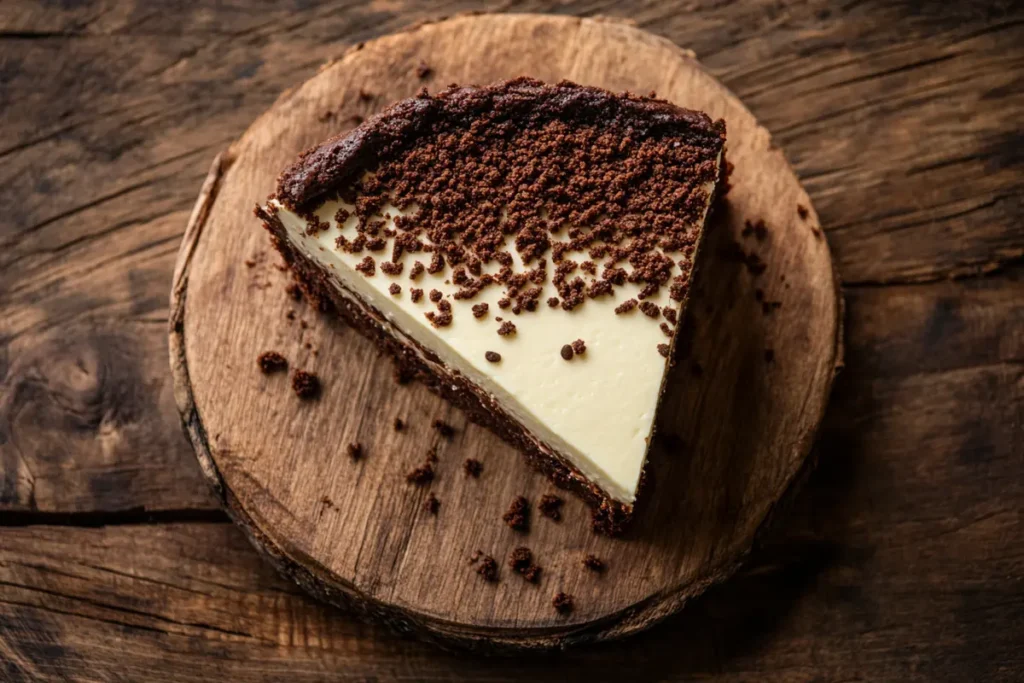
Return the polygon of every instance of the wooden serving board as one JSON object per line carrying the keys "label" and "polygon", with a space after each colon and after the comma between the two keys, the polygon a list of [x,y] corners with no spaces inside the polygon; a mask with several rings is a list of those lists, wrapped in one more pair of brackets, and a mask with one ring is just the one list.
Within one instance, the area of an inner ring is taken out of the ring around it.
{"label": "wooden serving board", "polygon": [[[428,638],[482,648],[546,648],[617,637],[643,629],[681,608],[687,600],[734,572],[805,467],[841,356],[841,300],[830,254],[807,195],[769,135],[735,97],[700,67],[690,52],[623,23],[536,15],[477,15],[426,24],[355,47],[282,97],[215,161],[192,216],[177,262],[171,308],[171,356],[178,405],[200,463],[233,517],[270,561],[316,596]],[[298,152],[425,86],[434,91],[450,83],[488,83],[522,74],[657,95],[726,120],[733,187],[710,243],[685,326],[691,342],[672,373],[649,466],[652,484],[630,536],[615,540],[591,533],[586,505],[567,493],[561,523],[534,514],[530,533],[515,533],[500,520],[513,496],[524,495],[534,504],[554,488],[511,448],[418,384],[396,384],[391,361],[351,329],[288,297],[284,273],[251,209],[273,190],[276,175]],[[315,371],[325,382],[319,402],[298,401],[285,374],[264,376],[257,370],[256,357],[268,348],[284,353],[293,367]],[[428,489],[442,501],[436,517],[423,510],[428,490],[406,484],[405,473],[439,442],[438,477]],[[543,571],[539,585],[528,584],[506,567],[507,556],[516,546],[529,546]],[[485,583],[468,562],[477,549],[502,562],[501,581]],[[575,596],[576,610],[564,617],[552,609],[551,598],[560,590]],[[736,258],[735,242],[767,264],[760,275]],[[453,441],[439,440],[431,424],[437,417],[457,426]],[[580,565],[588,552],[603,558],[608,570],[596,575]],[[468,456],[484,462],[480,479],[466,478],[461,466]],[[767,235],[743,235],[745,221],[764,220]],[[345,447],[362,443],[366,457],[353,463]],[[408,425],[396,432],[395,417]]]}

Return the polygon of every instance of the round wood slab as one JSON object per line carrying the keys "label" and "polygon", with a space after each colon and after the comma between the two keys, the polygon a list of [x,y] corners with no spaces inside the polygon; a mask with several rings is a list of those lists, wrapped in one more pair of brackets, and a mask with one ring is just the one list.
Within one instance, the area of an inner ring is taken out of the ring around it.
{"label": "round wood slab", "polygon": [[[484,648],[553,647],[617,637],[648,627],[735,570],[804,468],[841,356],[841,302],[829,252],[808,197],[768,133],[733,95],[701,68],[690,52],[623,23],[535,15],[478,15],[427,24],[353,48],[305,83],[288,92],[215,162],[187,229],[175,274],[170,336],[176,398],[201,465],[235,519],[273,563],[317,596],[434,640]],[[586,505],[567,493],[561,523],[534,514],[529,534],[513,532],[500,519],[514,496],[524,495],[534,504],[554,488],[513,449],[416,383],[402,386],[393,381],[392,362],[354,331],[292,299],[284,291],[289,280],[251,209],[274,189],[276,175],[302,150],[425,86],[433,91],[451,83],[484,84],[521,75],[648,93],[726,120],[733,186],[710,242],[685,327],[692,340],[673,371],[648,469],[653,480],[629,537],[615,540],[591,533]],[[256,357],[269,348],[282,352],[293,367],[315,371],[324,381],[318,402],[300,402],[284,374],[265,376],[257,370]],[[428,490],[407,485],[404,475],[440,442],[438,476],[429,489],[442,503],[436,517],[424,510]],[[539,585],[529,584],[506,567],[510,551],[528,545],[543,571]],[[484,582],[468,560],[479,549],[502,564],[499,583]],[[552,609],[552,596],[561,591],[575,596],[575,611],[564,617]],[[441,441],[430,425],[438,417],[457,427],[453,441]],[[605,560],[608,570],[598,575],[580,565],[589,552]],[[466,478],[462,465],[469,456],[484,462],[480,479]],[[763,272],[738,257],[736,244],[767,264]],[[349,443],[361,442],[366,456],[353,463],[346,450]],[[743,234],[745,221],[764,220],[766,233]]]}

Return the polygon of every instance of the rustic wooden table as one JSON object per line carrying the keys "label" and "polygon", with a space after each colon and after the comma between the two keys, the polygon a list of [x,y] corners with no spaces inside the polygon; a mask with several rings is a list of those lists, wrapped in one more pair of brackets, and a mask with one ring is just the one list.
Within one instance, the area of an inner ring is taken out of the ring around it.
{"label": "rustic wooden table", "polygon": [[624,642],[552,656],[503,660],[444,653],[316,604],[266,566],[215,504],[177,422],[167,362],[167,304],[172,268],[187,215],[211,160],[286,88],[349,45],[427,18],[478,8],[473,3],[345,2],[92,2],[4,0],[0,9],[0,444],[0,680],[563,680],[567,677],[752,680],[1020,680],[1024,673],[1024,81],[1024,9],[1012,2],[862,1],[527,2],[504,9],[622,16],[692,49],[774,134],[814,199],[845,283],[847,358],[817,448],[820,465],[789,513],[742,573],[655,630]]}

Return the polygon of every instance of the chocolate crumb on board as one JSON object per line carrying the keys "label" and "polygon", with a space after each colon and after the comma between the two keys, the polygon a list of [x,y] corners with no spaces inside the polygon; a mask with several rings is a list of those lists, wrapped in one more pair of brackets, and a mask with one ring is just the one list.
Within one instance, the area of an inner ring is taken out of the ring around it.
{"label": "chocolate crumb on board", "polygon": [[416,74],[418,78],[422,80],[428,78],[432,73],[431,67],[421,60],[416,68]]}
{"label": "chocolate crumb on board", "polygon": [[503,321],[497,332],[499,336],[505,336],[514,335],[516,332],[516,328],[515,324],[510,321]]}
{"label": "chocolate crumb on board", "polygon": [[560,592],[555,595],[552,601],[553,607],[561,614],[567,614],[573,611],[574,605],[573,597],[563,592]]}
{"label": "chocolate crumb on board", "polygon": [[517,496],[511,503],[507,512],[503,515],[503,519],[508,526],[514,530],[524,532],[529,530],[529,504],[527,500],[524,496]]}
{"label": "chocolate crumb on board", "polygon": [[423,295],[423,289],[419,288],[410,288],[410,294],[412,302],[416,303],[420,301]]}
{"label": "chocolate crumb on board", "polygon": [[291,298],[297,302],[302,301],[303,297],[303,292],[299,285],[295,283],[290,283],[286,288],[286,292],[289,296]]}
{"label": "chocolate crumb on board", "polygon": [[585,341],[578,339],[571,343],[572,350],[574,351],[576,355],[583,355],[586,351]]}
{"label": "chocolate crumb on board", "polygon": [[265,374],[286,370],[288,365],[287,361],[283,355],[275,351],[266,351],[257,358],[258,365],[261,371]]}
{"label": "chocolate crumb on board", "polygon": [[809,214],[809,211],[807,207],[801,204],[797,204],[797,212],[801,220],[806,220]]}
{"label": "chocolate crumb on board", "polygon": [[615,314],[622,314],[630,311],[634,309],[638,306],[638,302],[636,298],[632,298],[625,301],[614,309]]}
{"label": "chocolate crumb on board", "polygon": [[352,443],[348,444],[347,449],[348,454],[350,458],[354,461],[360,460],[363,456],[363,448],[361,443],[357,442]]}
{"label": "chocolate crumb on board", "polygon": [[467,477],[470,476],[478,478],[482,472],[483,466],[481,462],[473,458],[469,458],[465,460],[463,467]]}
{"label": "chocolate crumb on board", "polygon": [[433,480],[435,475],[432,462],[428,461],[407,473],[406,478],[407,482],[420,486],[426,485]]}
{"label": "chocolate crumb on board", "polygon": [[427,453],[426,460],[429,463],[438,463],[437,446],[438,445],[434,445],[429,448]]}
{"label": "chocolate crumb on board", "polygon": [[449,424],[439,419],[435,419],[432,426],[444,439],[451,439],[455,433],[455,428]]}
{"label": "chocolate crumb on board", "polygon": [[574,353],[572,346],[568,344],[566,344],[561,347],[560,354],[563,359],[568,361],[572,360]]}
{"label": "chocolate crumb on board", "polygon": [[774,349],[765,349],[764,354],[765,363],[766,362],[770,363],[774,361]]}
{"label": "chocolate crumb on board", "polygon": [[542,569],[534,563],[531,551],[525,547],[517,547],[511,554],[509,560],[509,565],[513,571],[522,575],[525,580],[531,583],[535,583],[539,580]]}
{"label": "chocolate crumb on board", "polygon": [[480,565],[476,571],[485,580],[489,582],[494,582],[498,581],[499,575],[499,568],[498,564],[494,558],[488,555],[484,555],[479,559]]}
{"label": "chocolate crumb on board", "polygon": [[307,400],[313,399],[319,396],[321,389],[319,378],[313,373],[302,370],[296,370],[292,377],[292,387],[294,392],[300,399]]}
{"label": "chocolate crumb on board", "polygon": [[486,351],[485,354],[485,359],[489,362],[496,363],[501,361],[501,356],[499,353],[492,351]]}
{"label": "chocolate crumb on board", "polygon": [[555,521],[561,521],[561,516],[560,509],[564,503],[563,499],[556,495],[550,494],[544,494],[539,501],[538,508],[543,516],[547,517]]}
{"label": "chocolate crumb on board", "polygon": [[361,87],[358,92],[358,96],[360,100],[365,101],[369,101],[374,97],[373,93],[368,91]]}
{"label": "chocolate crumb on board", "polygon": [[657,345],[657,352],[661,355],[666,359],[670,357],[670,345],[663,343]]}
{"label": "chocolate crumb on board", "polygon": [[429,513],[435,515],[437,514],[441,503],[440,502],[433,493],[430,493],[424,504],[424,509]]}
{"label": "chocolate crumb on board", "polygon": [[594,554],[588,554],[583,560],[582,562],[585,567],[590,570],[599,573],[604,571],[605,565],[603,561]]}
{"label": "chocolate crumb on board", "polygon": [[601,534],[611,537],[621,536],[625,531],[631,514],[620,505],[605,502],[599,507],[592,510],[591,527],[594,533]]}
{"label": "chocolate crumb on board", "polygon": [[654,318],[658,318],[662,310],[655,304],[649,301],[645,301],[639,304],[639,307],[642,312],[649,317]]}
{"label": "chocolate crumb on board", "polygon": [[393,296],[398,296],[401,292],[401,286],[396,283],[392,283],[389,287],[389,293]]}
{"label": "chocolate crumb on board", "polygon": [[538,583],[541,572],[541,566],[533,565],[527,569],[523,574],[524,579],[530,583]]}
{"label": "chocolate crumb on board", "polygon": [[394,421],[394,431],[402,431],[405,425],[404,421],[400,417],[396,417]]}

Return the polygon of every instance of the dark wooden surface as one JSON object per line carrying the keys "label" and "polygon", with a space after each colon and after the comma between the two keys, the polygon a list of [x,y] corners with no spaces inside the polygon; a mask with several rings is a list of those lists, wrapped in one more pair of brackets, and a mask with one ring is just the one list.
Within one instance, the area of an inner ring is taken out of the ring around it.
{"label": "dark wooden surface", "polygon": [[818,445],[822,466],[745,571],[652,632],[621,643],[536,659],[488,660],[445,654],[317,605],[271,572],[214,504],[178,424],[167,370],[166,303],[175,253],[191,206],[211,159],[286,89],[350,45],[425,18],[475,8],[469,3],[135,3],[4,0],[0,10],[0,514],[0,680],[487,680],[552,679],[582,672],[598,678],[761,680],[1020,680],[1024,666],[1024,213],[1024,11],[1013,2],[605,2],[517,4],[509,9],[624,16],[693,50],[776,137],[813,198],[847,288],[847,354]]}

